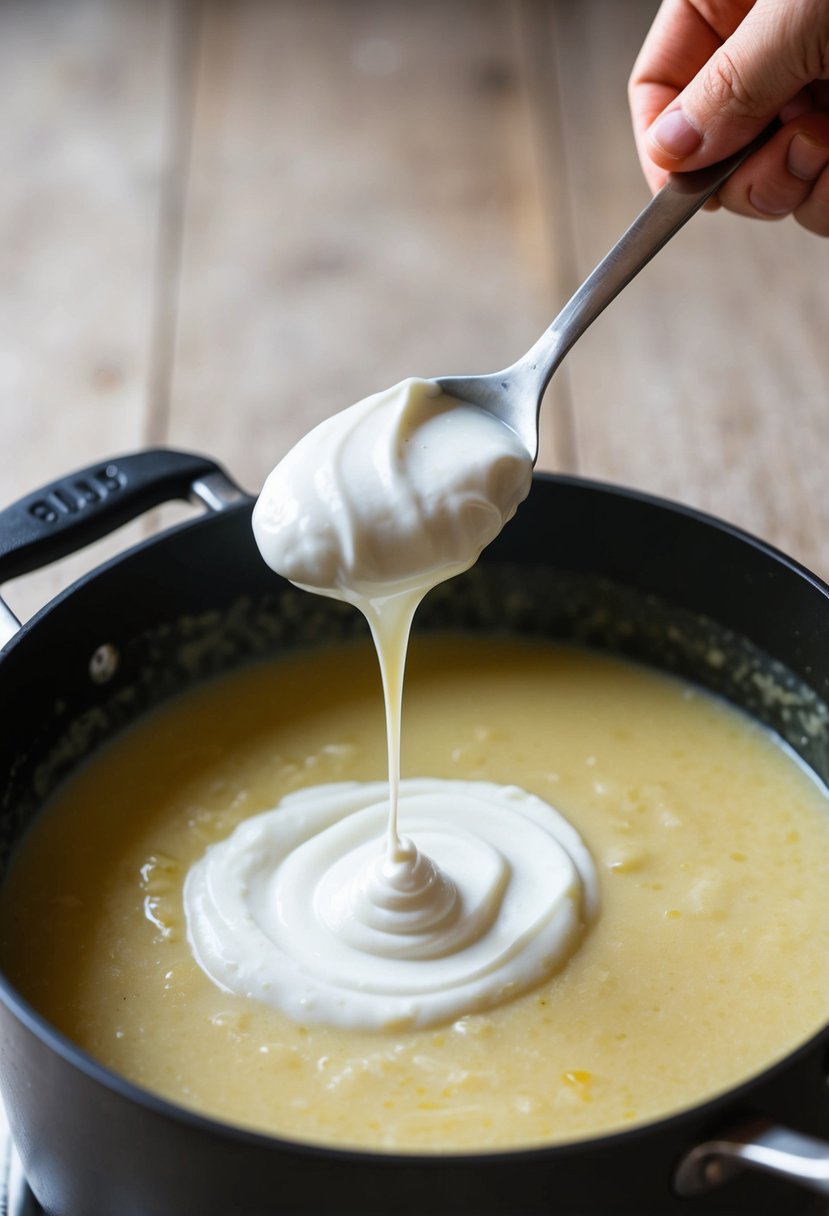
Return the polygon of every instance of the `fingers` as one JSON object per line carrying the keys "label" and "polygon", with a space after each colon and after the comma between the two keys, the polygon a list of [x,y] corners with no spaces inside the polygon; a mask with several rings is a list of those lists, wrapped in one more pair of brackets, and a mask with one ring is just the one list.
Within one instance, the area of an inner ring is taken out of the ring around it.
{"label": "fingers", "polygon": [[668,172],[682,172],[716,162],[747,143],[777,116],[783,127],[731,177],[707,209],[722,206],[740,215],[775,220],[791,214],[810,231],[829,236],[829,0],[665,0],[637,59],[629,84],[629,99],[638,153],[647,182],[655,192],[664,182]]}
{"label": "fingers", "polygon": [[812,82],[829,46],[829,7],[824,0],[757,0],[733,32],[728,36],[670,106],[654,122],[645,135],[645,148],[652,159],[663,168],[687,170],[715,162],[745,145]]}
{"label": "fingers", "polygon": [[806,200],[793,213],[796,220],[802,227],[819,236],[829,237],[829,171],[824,170]]}
{"label": "fingers", "polygon": [[792,214],[805,227],[820,235],[829,235],[829,114],[813,111],[790,121],[732,175],[719,192],[718,201],[725,208],[740,215],[767,220],[778,220]]}
{"label": "fingers", "polygon": [[[722,39],[694,7],[685,0],[664,0],[660,8],[633,67],[628,86],[628,96],[637,150],[645,177],[654,192],[663,185],[670,167],[657,164],[650,155],[647,133],[655,119],[674,102],[683,88],[698,72],[721,45]],[[731,4],[733,25],[739,23],[747,4]]]}
{"label": "fingers", "polygon": [[630,87],[631,107],[640,150],[662,170],[685,171],[713,163],[745,145],[822,74],[829,56],[829,3],[825,0],[724,0],[665,0],[634,67]]}

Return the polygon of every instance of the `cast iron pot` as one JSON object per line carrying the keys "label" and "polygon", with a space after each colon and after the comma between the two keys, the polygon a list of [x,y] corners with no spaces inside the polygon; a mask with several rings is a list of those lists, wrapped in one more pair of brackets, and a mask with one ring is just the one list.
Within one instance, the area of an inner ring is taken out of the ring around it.
{"label": "cast iron pot", "polygon": [[[448,1156],[336,1151],[243,1132],[179,1109],[108,1072],[53,1030],[0,975],[0,1082],[16,1144],[34,1195],[50,1216],[274,1216],[278,1213],[591,1213],[798,1212],[815,1207],[815,1190],[829,1196],[829,1105],[826,1049],[829,1026],[765,1073],[708,1103],[624,1133],[536,1150]],[[74,474],[0,512],[0,584],[68,553],[166,498],[196,498],[210,511],[141,545],[78,582],[22,627],[0,600],[3,727],[0,742],[2,868],[21,832],[65,775],[140,714],[195,681],[295,646],[356,635],[365,627],[354,609],[294,590],[265,569],[249,530],[251,503],[213,462],[189,455],[158,450],[140,453]],[[567,478],[537,476],[531,496],[475,569],[432,593],[419,615],[418,629],[513,630],[616,650],[684,675],[732,699],[778,731],[824,779],[829,778],[829,590],[816,578],[758,541],[694,512],[634,493]]]}

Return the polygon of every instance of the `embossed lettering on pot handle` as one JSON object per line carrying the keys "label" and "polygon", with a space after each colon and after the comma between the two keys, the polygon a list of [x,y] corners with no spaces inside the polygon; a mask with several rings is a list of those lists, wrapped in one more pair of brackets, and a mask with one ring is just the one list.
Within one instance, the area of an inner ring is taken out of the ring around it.
{"label": "embossed lettering on pot handle", "polygon": [[[218,464],[205,457],[168,449],[152,449],[107,460],[77,471],[37,490],[0,511],[0,583],[24,575],[72,553],[97,540],[145,512],[168,501],[178,499],[199,501],[213,511],[221,510],[245,496]],[[20,628],[20,622],[0,598],[0,647]]]}
{"label": "embossed lettering on pot handle", "polygon": [[676,1190],[683,1197],[699,1195],[719,1185],[743,1170],[753,1170],[778,1176],[822,1195],[829,1196],[829,1143],[764,1120],[757,1120],[740,1125],[691,1149],[680,1162],[674,1180]]}

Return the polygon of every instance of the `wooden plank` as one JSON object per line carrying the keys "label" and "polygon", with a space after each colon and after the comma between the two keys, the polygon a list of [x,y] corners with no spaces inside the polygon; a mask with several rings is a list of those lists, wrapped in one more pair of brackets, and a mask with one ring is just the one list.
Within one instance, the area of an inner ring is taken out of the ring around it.
{"label": "wooden plank", "polygon": [[321,418],[407,375],[493,370],[519,356],[551,319],[556,269],[540,198],[519,23],[512,5],[490,0],[338,3],[334,0],[240,0],[236,4],[206,3],[186,215],[170,436],[176,444],[211,449],[251,488],[255,488],[281,453]]}
{"label": "wooden plank", "polygon": [[[829,443],[826,385],[829,380],[829,348],[826,343],[827,283],[815,261],[826,253],[818,240],[793,224],[762,224],[719,213],[697,216],[607,311],[568,357],[575,401],[578,467],[585,475],[625,483],[700,506],[762,535],[824,574],[829,572],[829,501],[823,491],[823,455]],[[606,251],[647,198],[628,127],[625,80],[656,5],[647,0],[595,0],[578,6],[557,0],[549,44],[558,51],[578,266],[583,277]]]}
{"label": "wooden plank", "polygon": [[[164,0],[16,0],[0,5],[0,78],[3,82],[4,121],[0,127],[0,284],[0,501],[5,503],[71,469],[143,444],[150,372],[160,192],[167,167],[168,110],[176,78],[170,54],[175,8]],[[114,541],[9,590],[9,600],[25,616],[60,586],[124,542]]]}
{"label": "wooden plank", "polygon": [[[550,324],[580,283],[574,252],[575,236],[565,148],[564,111],[557,57],[551,54],[549,30],[551,17],[549,0],[524,0],[519,9],[523,61],[530,114],[530,125],[535,164],[537,168],[539,199],[548,238],[552,294],[546,325]],[[539,449],[538,468],[572,473],[578,471],[571,377],[566,362],[557,371],[545,394],[539,421]]]}

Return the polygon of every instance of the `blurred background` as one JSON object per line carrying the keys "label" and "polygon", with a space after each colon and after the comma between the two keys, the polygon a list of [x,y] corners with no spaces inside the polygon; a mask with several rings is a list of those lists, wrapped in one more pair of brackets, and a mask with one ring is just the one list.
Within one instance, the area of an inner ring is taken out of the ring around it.
{"label": "blurred background", "polygon": [[[212,454],[251,492],[290,445],[322,417],[406,376],[495,370],[523,353],[649,197],[635,155],[626,104],[626,77],[657,7],[656,0],[0,0],[0,504],[76,467],[147,445],[172,445]],[[623,483],[700,506],[760,534],[821,573],[829,575],[829,505],[824,468],[829,450],[826,244],[793,223],[761,224],[720,213],[697,216],[581,340],[554,379],[545,407],[540,467]],[[160,523],[158,516],[9,591],[9,602],[25,616],[79,571]]]}

